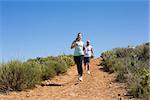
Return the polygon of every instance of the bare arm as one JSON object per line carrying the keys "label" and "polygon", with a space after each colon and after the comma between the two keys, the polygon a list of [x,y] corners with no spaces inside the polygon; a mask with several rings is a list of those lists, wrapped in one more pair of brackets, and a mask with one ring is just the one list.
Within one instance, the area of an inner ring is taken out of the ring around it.
{"label": "bare arm", "polygon": [[83,45],[83,51],[85,51],[85,45]]}
{"label": "bare arm", "polygon": [[91,51],[94,56],[94,54],[93,49],[92,47]]}
{"label": "bare arm", "polygon": [[71,49],[75,48],[75,41],[73,41],[71,45]]}

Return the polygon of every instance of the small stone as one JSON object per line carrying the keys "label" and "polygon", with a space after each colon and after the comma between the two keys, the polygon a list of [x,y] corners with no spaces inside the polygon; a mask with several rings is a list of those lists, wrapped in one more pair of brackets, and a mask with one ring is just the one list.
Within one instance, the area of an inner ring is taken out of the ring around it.
{"label": "small stone", "polygon": [[28,95],[27,93],[26,97],[30,97],[29,93]]}

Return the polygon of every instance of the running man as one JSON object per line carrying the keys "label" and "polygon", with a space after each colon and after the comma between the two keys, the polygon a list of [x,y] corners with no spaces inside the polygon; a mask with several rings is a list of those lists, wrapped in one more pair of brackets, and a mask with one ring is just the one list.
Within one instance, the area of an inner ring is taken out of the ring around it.
{"label": "running man", "polygon": [[75,48],[74,55],[74,60],[76,65],[77,65],[78,74],[79,76],[78,78],[81,82],[82,80],[82,76],[83,72],[82,65],[84,55],[84,51],[85,47],[83,41],[81,40],[82,38],[82,34],[79,32],[77,36],[76,40],[73,41],[71,45],[71,49]]}
{"label": "running man", "polygon": [[90,46],[90,41],[88,39],[87,42],[84,52],[84,65],[85,71],[87,66],[88,74],[90,74],[90,67],[89,69],[90,65],[90,58],[95,55],[94,54],[91,44]]}

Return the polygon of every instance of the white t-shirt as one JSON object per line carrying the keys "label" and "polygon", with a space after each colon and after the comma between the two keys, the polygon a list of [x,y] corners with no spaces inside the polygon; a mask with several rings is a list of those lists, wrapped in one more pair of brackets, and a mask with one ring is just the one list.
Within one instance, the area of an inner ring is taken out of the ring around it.
{"label": "white t-shirt", "polygon": [[84,53],[84,57],[91,57],[92,55],[92,46],[90,45],[88,46],[86,46],[85,49]]}

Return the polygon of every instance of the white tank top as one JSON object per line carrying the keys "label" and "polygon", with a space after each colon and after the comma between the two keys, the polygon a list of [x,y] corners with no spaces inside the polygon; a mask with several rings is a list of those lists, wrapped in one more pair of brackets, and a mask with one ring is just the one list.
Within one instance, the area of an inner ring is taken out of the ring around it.
{"label": "white tank top", "polygon": [[91,53],[92,49],[92,46],[90,45],[88,46],[86,46],[85,49],[84,53],[84,57],[91,57],[92,55],[92,51]]}

